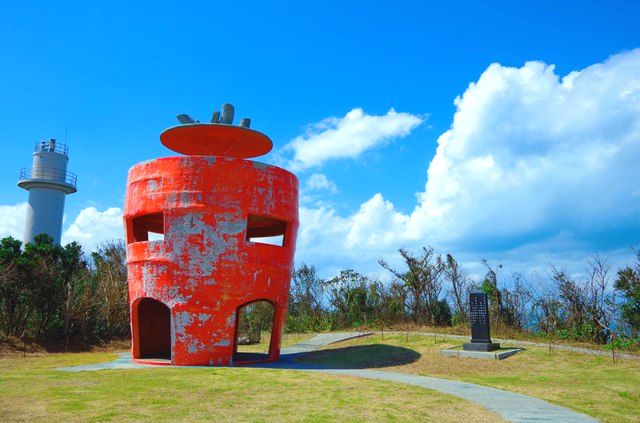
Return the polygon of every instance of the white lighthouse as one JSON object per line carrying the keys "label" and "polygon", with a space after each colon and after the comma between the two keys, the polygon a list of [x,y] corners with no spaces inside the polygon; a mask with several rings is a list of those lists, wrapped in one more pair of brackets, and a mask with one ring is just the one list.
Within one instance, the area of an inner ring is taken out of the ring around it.
{"label": "white lighthouse", "polygon": [[23,240],[25,244],[33,241],[35,236],[44,233],[50,235],[56,244],[60,244],[65,196],[76,192],[77,176],[71,172],[67,172],[68,154],[68,146],[57,142],[54,138],[49,140],[37,143],[34,150],[32,169],[26,168],[21,170],[18,186],[29,191],[28,205]]}

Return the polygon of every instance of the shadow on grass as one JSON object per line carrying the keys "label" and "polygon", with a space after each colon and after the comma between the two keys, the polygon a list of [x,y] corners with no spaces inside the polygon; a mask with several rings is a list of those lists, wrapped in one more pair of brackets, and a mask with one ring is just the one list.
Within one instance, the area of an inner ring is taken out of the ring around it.
{"label": "shadow on grass", "polygon": [[419,353],[411,349],[401,347],[382,344],[373,344],[371,345],[351,346],[347,347],[315,351],[298,356],[295,361],[302,364],[323,366],[324,368],[343,369],[365,369],[390,367],[408,364],[415,362],[422,356]]}

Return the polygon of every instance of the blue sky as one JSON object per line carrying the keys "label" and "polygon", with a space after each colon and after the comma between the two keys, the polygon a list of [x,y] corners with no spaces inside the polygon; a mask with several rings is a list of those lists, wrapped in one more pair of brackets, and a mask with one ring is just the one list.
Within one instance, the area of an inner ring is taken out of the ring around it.
{"label": "blue sky", "polygon": [[[205,119],[224,102],[235,103],[237,115],[252,117],[252,127],[267,133],[274,141],[274,152],[260,160],[295,169],[303,191],[298,259],[318,265],[326,276],[345,266],[377,273],[377,257],[393,257],[397,248],[429,244],[458,255],[472,268],[483,256],[511,264],[514,269],[540,269],[555,261],[577,269],[589,254],[600,252],[624,263],[640,236],[638,170],[631,165],[638,152],[638,92],[640,32],[637,28],[640,6],[633,2],[538,2],[527,5],[510,2],[462,2],[453,4],[421,2],[374,2],[184,3],[161,7],[155,2],[92,4],[86,2],[46,3],[11,2],[3,5],[0,29],[0,138],[2,142],[0,233],[22,234],[20,215],[28,194],[16,186],[19,169],[30,164],[32,144],[45,137],[63,138],[68,127],[69,169],[78,174],[79,192],[67,198],[65,226],[67,240],[78,239],[90,249],[101,240],[117,236],[128,167],[139,161],[172,154],[159,143],[158,134],[174,123],[177,112]],[[449,170],[430,169],[439,141],[451,143],[436,160]],[[594,157],[607,156],[601,164],[612,171],[592,168]],[[312,157],[326,157],[322,162],[300,161],[305,150]],[[566,75],[582,69],[573,87]],[[609,98],[621,98],[618,111]]]}

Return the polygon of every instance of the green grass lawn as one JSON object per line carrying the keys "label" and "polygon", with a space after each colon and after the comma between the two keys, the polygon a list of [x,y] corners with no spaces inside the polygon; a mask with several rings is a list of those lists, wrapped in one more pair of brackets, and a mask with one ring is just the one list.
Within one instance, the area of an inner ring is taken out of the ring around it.
{"label": "green grass lawn", "polygon": [[73,373],[57,371],[56,367],[88,364],[115,359],[115,353],[64,353],[0,357],[0,421],[201,421],[455,421],[501,421],[498,416],[463,400],[433,391],[386,382],[292,371],[239,368],[152,368],[125,370],[109,370]]}
{"label": "green grass lawn", "polygon": [[373,367],[387,370],[466,381],[538,397],[606,421],[617,422],[640,422],[640,360],[619,360],[615,365],[610,357],[594,356],[572,352],[555,350],[551,356],[545,348],[532,347],[504,360],[483,360],[441,356],[439,350],[459,345],[461,341],[436,337],[409,335],[408,342],[406,335],[377,335],[331,345],[320,351],[311,354],[307,361],[340,367],[361,368]]}

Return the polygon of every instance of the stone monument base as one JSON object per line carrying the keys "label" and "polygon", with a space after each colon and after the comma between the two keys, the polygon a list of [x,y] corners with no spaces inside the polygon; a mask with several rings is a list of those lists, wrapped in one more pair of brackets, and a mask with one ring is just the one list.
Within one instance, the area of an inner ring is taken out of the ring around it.
{"label": "stone monument base", "polygon": [[484,342],[473,342],[469,343],[463,343],[463,350],[468,351],[473,351],[488,352],[498,350],[500,349],[500,343]]}
{"label": "stone monument base", "polygon": [[489,352],[481,351],[466,351],[459,347],[441,350],[441,355],[447,357],[451,357],[472,358],[481,359],[502,360],[523,350],[522,349],[516,348],[506,349],[502,349],[494,351]]}

